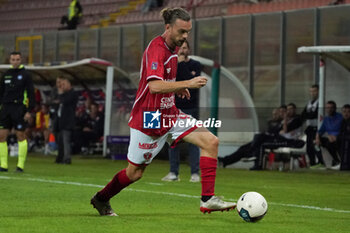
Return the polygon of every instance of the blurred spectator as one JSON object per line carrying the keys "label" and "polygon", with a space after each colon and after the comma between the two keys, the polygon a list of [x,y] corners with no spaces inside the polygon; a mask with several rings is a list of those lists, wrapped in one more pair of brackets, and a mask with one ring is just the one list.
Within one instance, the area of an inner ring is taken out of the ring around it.
{"label": "blurred spectator", "polygon": [[12,129],[9,134],[7,138],[7,142],[9,151],[8,152],[11,157],[15,157],[18,156],[18,144],[16,135],[15,130]]}
{"label": "blurred spectator", "polygon": [[315,143],[317,146],[321,146],[327,150],[329,152],[333,159],[332,164],[335,168],[340,165],[340,160],[338,154],[339,149],[338,146],[336,138],[338,136],[340,129],[342,121],[342,116],[340,113],[336,112],[336,107],[337,109],[336,103],[333,101],[328,101],[326,105],[326,111],[327,115],[323,120],[322,124],[316,135]]}
{"label": "blurred spectator", "polygon": [[331,1],[328,5],[338,5],[343,4],[346,2],[343,0],[335,0]]}
{"label": "blurred spectator", "polygon": [[104,114],[98,111],[98,106],[96,103],[92,103],[91,102],[89,111],[82,116],[82,126],[81,135],[79,138],[80,143],[79,144],[83,153],[87,153],[90,145],[91,143],[98,142],[103,135],[104,127]]}
{"label": "blurred spectator", "polygon": [[339,149],[341,160],[340,170],[350,170],[350,105],[348,104],[347,104],[343,106],[342,111],[343,120],[341,125],[340,132],[337,138],[338,142],[339,140],[340,149]]}
{"label": "blurred spectator", "polygon": [[40,111],[39,110],[36,114],[36,127],[37,137],[45,139],[44,140],[44,154],[46,155],[50,153],[51,151],[49,145],[49,137],[51,132],[49,128],[50,124],[50,116],[49,109],[48,105],[42,103]]}
{"label": "blurred spectator", "polygon": [[[307,154],[310,160],[310,166],[313,166],[319,164],[324,164],[322,157],[322,154],[318,151],[315,150],[315,145],[314,143],[317,131],[318,117],[318,104],[319,86],[317,85],[312,85],[309,90],[310,95],[311,99],[307,104],[304,109],[301,115],[302,119],[302,120],[306,122],[306,126],[305,133],[307,137],[306,143],[307,145]],[[316,163],[316,155],[318,160]]]}
{"label": "blurred spectator", "polygon": [[252,154],[256,157],[255,164],[250,170],[261,170],[263,166],[262,161],[263,163],[263,158],[266,148],[271,149],[276,149],[280,147],[284,147],[299,148],[303,147],[305,143],[304,141],[298,139],[302,134],[302,122],[301,117],[296,114],[296,106],[293,102],[287,105],[287,111],[284,113],[282,122],[281,123],[281,129],[279,133],[275,135],[261,134],[256,135],[253,140],[251,148],[252,148]]}
{"label": "blurred spectator", "polygon": [[55,131],[57,136],[56,138],[58,145],[58,155],[56,159],[56,163],[71,164],[71,138],[72,132],[75,126],[75,112],[76,106],[78,99],[78,97],[74,91],[69,80],[65,78],[61,78],[60,84],[58,88],[59,100],[59,107],[57,113],[57,120],[55,123]]}
{"label": "blurred spectator", "polygon": [[[253,138],[253,141],[243,145],[240,147],[233,153],[229,155],[222,157],[218,157],[219,163],[219,165],[225,168],[227,166],[231,164],[235,163],[239,161],[243,158],[249,158],[253,156],[252,153],[252,144],[255,140]],[[272,119],[267,122],[267,130],[260,134],[273,135],[278,135],[280,130],[281,130],[281,125],[282,119],[280,116],[280,112],[284,112],[278,108],[272,110]],[[254,138],[260,137],[256,134]]]}
{"label": "blurred spectator", "polygon": [[83,10],[79,0],[72,0],[68,8],[68,15],[66,15],[62,16],[61,21],[62,27],[59,29],[65,29],[72,30],[76,29],[78,24],[79,24],[82,17],[82,12]]}
{"label": "blurred spectator", "polygon": [[147,0],[144,4],[141,10],[142,13],[146,13],[146,12],[150,11],[155,8],[162,7],[163,3],[163,0]]}

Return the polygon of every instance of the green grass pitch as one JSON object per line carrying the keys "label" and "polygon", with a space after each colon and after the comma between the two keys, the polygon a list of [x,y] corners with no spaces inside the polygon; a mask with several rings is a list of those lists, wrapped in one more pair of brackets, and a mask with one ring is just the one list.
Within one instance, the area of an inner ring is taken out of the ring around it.
{"label": "green grass pitch", "polygon": [[216,194],[224,196],[226,200],[235,200],[245,191],[257,191],[265,197],[269,205],[268,213],[259,223],[246,223],[238,215],[236,210],[228,212],[215,212],[203,215],[199,210],[199,198],[201,187],[200,183],[189,183],[189,166],[181,163],[180,182],[163,182],[159,180],[167,174],[169,167],[168,162],[156,160],[147,168],[143,178],[123,191],[110,201],[119,217],[101,217],[90,204],[90,198],[113,177],[115,173],[126,166],[126,161],[114,161],[98,158],[73,157],[73,165],[60,165],[52,163],[55,158],[29,154],[24,174],[14,173],[17,158],[10,158],[9,172],[0,174],[0,233],[52,232],[59,233],[82,232],[86,233],[95,232],[161,233],[232,232],[296,233],[320,232],[331,233],[348,233],[350,228],[350,172],[318,171],[306,170],[295,172],[261,171],[257,172],[229,169],[217,169]]}

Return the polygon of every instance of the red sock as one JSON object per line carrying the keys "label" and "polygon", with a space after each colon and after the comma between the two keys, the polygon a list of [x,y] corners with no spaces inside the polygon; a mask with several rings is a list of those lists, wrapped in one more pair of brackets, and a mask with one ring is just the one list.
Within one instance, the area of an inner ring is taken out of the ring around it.
{"label": "red sock", "polygon": [[217,159],[212,158],[208,157],[200,157],[200,166],[201,174],[202,192],[201,196],[213,196],[214,194],[215,181],[217,164]]}
{"label": "red sock", "polygon": [[102,201],[107,201],[117,194],[123,189],[132,183],[126,174],[126,169],[122,169],[124,170],[119,171],[113,178],[102,190],[98,192],[98,198]]}

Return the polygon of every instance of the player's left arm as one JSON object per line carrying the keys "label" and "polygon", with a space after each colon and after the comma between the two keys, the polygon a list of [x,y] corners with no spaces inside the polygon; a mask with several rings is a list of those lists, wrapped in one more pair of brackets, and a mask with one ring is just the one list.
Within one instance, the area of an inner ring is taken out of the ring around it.
{"label": "player's left arm", "polygon": [[29,101],[27,109],[28,112],[31,112],[33,109],[35,105],[35,98],[34,87],[31,75],[28,71],[27,73],[26,80],[26,84],[25,88],[27,92],[27,96]]}
{"label": "player's left arm", "polygon": [[152,80],[148,81],[148,83],[151,94],[170,93],[176,93],[185,89],[192,88],[200,88],[206,85],[207,81],[206,77],[199,76],[189,80],[172,82],[160,80]]}
{"label": "player's left arm", "polygon": [[0,76],[0,109],[1,109],[3,94],[4,96],[4,90],[5,92],[4,87],[4,74],[1,78]]}

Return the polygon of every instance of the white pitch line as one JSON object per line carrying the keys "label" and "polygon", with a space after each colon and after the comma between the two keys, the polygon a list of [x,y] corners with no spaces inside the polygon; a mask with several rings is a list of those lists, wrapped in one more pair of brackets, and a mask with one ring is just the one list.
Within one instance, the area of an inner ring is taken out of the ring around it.
{"label": "white pitch line", "polygon": [[[24,178],[14,177],[4,176],[0,176],[0,179],[7,180],[25,180],[29,181],[47,183],[62,184],[80,186],[102,188],[105,186],[103,185],[92,184],[86,183],[74,182],[66,181],[54,180],[50,180],[39,178]],[[269,205],[273,205],[291,207],[307,209],[323,211],[342,213],[350,213],[350,210],[342,210],[331,208],[325,208],[314,206],[303,205],[293,204],[278,203],[272,202],[268,202]],[[192,195],[177,193],[165,192],[146,190],[130,188],[126,188],[125,190],[128,191],[157,194],[173,196],[191,198],[199,199],[200,197],[201,196]],[[228,199],[226,200],[233,201],[237,201],[234,199]]]}

